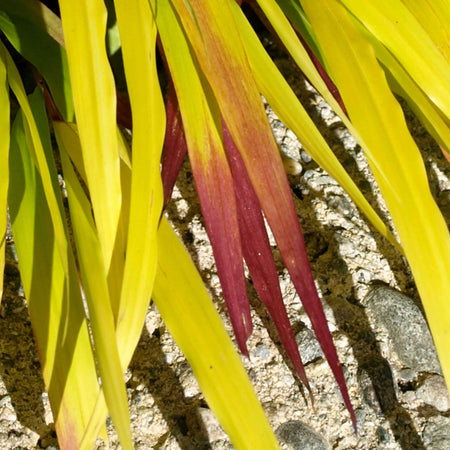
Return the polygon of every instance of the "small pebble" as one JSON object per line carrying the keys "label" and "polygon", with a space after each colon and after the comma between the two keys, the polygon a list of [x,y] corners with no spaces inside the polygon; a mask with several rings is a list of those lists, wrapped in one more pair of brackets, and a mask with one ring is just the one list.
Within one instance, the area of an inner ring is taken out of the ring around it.
{"label": "small pebble", "polygon": [[439,412],[447,412],[450,408],[450,401],[444,378],[439,375],[432,375],[427,377],[421,386],[417,390],[417,397],[425,403],[436,408]]}

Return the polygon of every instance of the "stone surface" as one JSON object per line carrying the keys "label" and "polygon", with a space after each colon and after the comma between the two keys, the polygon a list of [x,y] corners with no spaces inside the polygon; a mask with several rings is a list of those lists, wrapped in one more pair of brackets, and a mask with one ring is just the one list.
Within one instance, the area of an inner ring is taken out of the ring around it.
{"label": "stone surface", "polygon": [[421,385],[417,390],[417,398],[424,402],[426,404],[432,406],[441,412],[447,412],[450,408],[450,401],[444,378],[439,375],[432,375],[427,377]]}
{"label": "stone surface", "polygon": [[381,284],[373,287],[363,302],[370,310],[377,325],[385,328],[393,348],[404,367],[419,372],[428,372],[441,373],[439,363],[430,332],[424,316],[416,303],[401,293]]}
{"label": "stone surface", "polygon": [[293,450],[329,450],[330,446],[322,436],[307,425],[299,421],[289,421],[279,426],[276,431],[276,434],[280,441],[286,444],[288,449]]}
{"label": "stone surface", "polygon": [[296,334],[296,339],[299,349],[300,354],[304,365],[314,362],[324,357],[319,343],[313,331],[303,325],[300,330]]}
{"label": "stone surface", "polygon": [[450,448],[450,419],[447,417],[439,416],[430,418],[425,427],[423,435],[424,439],[425,448],[428,450],[442,450]]}

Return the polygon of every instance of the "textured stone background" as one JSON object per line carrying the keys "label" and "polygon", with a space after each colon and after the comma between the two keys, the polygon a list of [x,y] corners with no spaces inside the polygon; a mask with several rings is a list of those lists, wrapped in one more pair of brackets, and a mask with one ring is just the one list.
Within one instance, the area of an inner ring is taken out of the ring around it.
{"label": "textured stone background", "polygon": [[[306,367],[315,398],[315,412],[286,362],[276,334],[250,283],[248,284],[255,328],[249,343],[250,359],[243,361],[268,417],[284,449],[450,449],[450,404],[433,345],[410,272],[403,259],[361,216],[355,206],[335,181],[314,163],[295,138],[268,108],[269,117],[282,152],[290,158],[289,176],[313,271],[343,368],[358,421],[359,435],[354,434],[335,382],[321,352],[298,297],[274,247],[284,299]],[[151,305],[140,342],[126,376],[136,449],[230,449],[231,444],[202,397],[188,364],[168,333],[155,308]],[[9,250],[6,268],[5,291],[0,317],[0,448],[9,449],[57,448],[48,401],[44,389],[16,264]],[[382,217],[390,220],[361,150],[329,108],[293,68],[289,60],[274,51],[276,62],[284,72],[337,155]],[[185,163],[168,213],[175,227],[190,250],[230,334],[231,329],[221,294],[208,239],[204,230],[189,165]],[[423,153],[433,193],[446,217],[450,217],[450,187],[448,166],[436,146],[413,116],[407,111],[409,124]],[[110,427],[111,448],[118,448],[115,434]]]}

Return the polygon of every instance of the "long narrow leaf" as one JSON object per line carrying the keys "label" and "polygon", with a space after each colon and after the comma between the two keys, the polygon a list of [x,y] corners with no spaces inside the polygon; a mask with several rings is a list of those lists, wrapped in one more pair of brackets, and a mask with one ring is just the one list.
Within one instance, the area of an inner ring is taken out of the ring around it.
{"label": "long narrow leaf", "polygon": [[158,235],[159,245],[158,267],[155,282],[153,298],[166,325],[188,360],[210,407],[216,415],[236,448],[243,449],[277,449],[278,445],[268,422],[253,390],[247,375],[202,282],[200,277],[188,254],[169,224],[163,217]]}
{"label": "long narrow leaf", "polygon": [[3,49],[0,49],[0,134],[1,138],[0,145],[0,302],[3,294],[3,278],[5,262],[6,237],[7,221],[7,202],[9,175],[8,161],[10,134],[9,89],[7,82],[7,74],[6,65],[4,59]]}
{"label": "long narrow leaf", "polygon": [[[53,122],[53,126],[58,145],[62,154],[69,156],[79,176],[85,184],[87,181],[82,156],[82,151],[76,125],[63,122]],[[103,391],[102,389],[98,394],[94,409],[91,415],[80,444],[80,448],[90,448],[89,442],[92,436],[97,436],[104,425],[108,411]],[[120,134],[118,136],[119,153],[122,155],[121,163],[123,202],[123,208],[127,207],[131,180],[131,165]],[[79,203],[87,205],[89,201],[87,197],[77,184],[77,194],[79,199]],[[119,353],[122,367],[125,368],[128,364],[126,360],[128,352]],[[103,273],[99,271],[95,271],[91,275],[93,279],[96,277],[105,277]],[[66,159],[64,159],[66,171],[69,171],[69,175],[73,175],[73,169],[67,165]],[[127,225],[125,219],[122,232],[126,233]],[[122,215],[128,217],[128,211],[123,210]],[[77,183],[74,178],[70,178],[71,183]],[[104,283],[101,279],[98,283]]]}
{"label": "long narrow leaf", "polygon": [[238,216],[244,257],[257,292],[272,318],[276,327],[283,345],[292,362],[298,376],[311,393],[311,389],[309,385],[295,338],[287,314],[283,301],[276,267],[269,241],[259,201],[255,193],[240,155],[225,125],[223,131],[226,150],[235,181],[235,190],[238,200]]}
{"label": "long narrow leaf", "polygon": [[[303,6],[315,29],[335,81],[342,95],[351,119],[367,145],[366,155],[391,213],[421,296],[447,383],[450,387],[450,348],[449,344],[450,314],[448,307],[450,299],[450,236],[444,220],[431,195],[421,155],[408,131],[401,108],[390,91],[383,71],[376,60],[373,49],[360,33],[345,8],[334,0],[304,0]],[[421,57],[415,63],[421,65]],[[346,63],[342,64],[343,57]]]}
{"label": "long narrow leaf", "polygon": [[[99,389],[95,365],[73,256],[69,246],[67,255],[68,267],[65,268],[60,256],[50,213],[41,179],[32,159],[30,148],[33,144],[23,119],[23,114],[19,113],[13,127],[12,134],[10,168],[12,187],[9,192],[9,203],[12,228],[19,261],[20,272],[40,359],[43,375],[54,417],[56,430],[61,448],[73,449],[78,448],[94,407],[94,401]],[[37,91],[31,99],[31,105],[36,115],[54,188],[59,190],[42,95]],[[97,435],[90,435],[87,441],[92,446]],[[62,214],[62,205],[60,200],[58,212]]]}
{"label": "long narrow leaf", "polygon": [[[59,3],[66,47],[77,123],[82,144],[83,154],[95,219],[98,230],[106,274],[110,273],[110,267],[115,245],[121,202],[119,158],[117,147],[116,124],[116,100],[113,75],[107,59],[105,44],[106,22],[106,8],[102,0],[84,0],[76,2],[69,0],[61,0]],[[121,279],[121,274],[111,273],[112,277]]]}
{"label": "long narrow leaf", "polygon": [[402,3],[409,9],[419,22],[436,45],[439,51],[445,56],[447,60],[450,60],[450,3],[446,0],[402,0]]}
{"label": "long narrow leaf", "polygon": [[156,235],[162,208],[162,187],[160,171],[160,163],[165,127],[165,113],[156,68],[156,26],[147,0],[114,0],[121,39],[125,70],[132,111],[133,125],[131,193],[125,268],[120,303],[117,336],[122,362],[128,365],[140,335],[151,295],[156,267],[157,247]]}
{"label": "long narrow leaf", "polygon": [[63,116],[65,120],[72,121],[74,113],[73,108],[72,93],[69,81],[67,58],[63,47],[64,43],[60,20],[55,14],[39,1],[21,0],[0,0],[0,27],[10,42],[22,56],[33,64],[44,78],[48,85],[59,111]]}
{"label": "long narrow leaf", "polygon": [[[243,266],[243,261],[232,176],[223,147],[219,130],[210,109],[215,104],[209,102],[203,90],[204,89],[191,56],[188,45],[169,2],[162,1],[156,4],[158,28],[179,101],[191,164],[206,226],[212,244],[219,277],[239,347],[244,354],[248,354],[246,343],[252,329],[250,310],[246,290]],[[213,98],[208,99],[214,103]]]}
{"label": "long narrow leaf", "polygon": [[243,38],[251,66],[259,89],[282,122],[295,133],[306,150],[320,166],[335,178],[383,236],[399,249],[398,242],[385,224],[376,213],[338,160],[290,87],[268,55],[254,32],[249,25],[238,5],[232,4],[233,14]]}
{"label": "long narrow leaf", "polygon": [[56,183],[52,178],[36,123],[35,119],[31,110],[22,80],[16,67],[11,57],[2,43],[0,41],[0,51],[2,52],[6,65],[8,76],[8,82],[17,99],[27,123],[32,143],[30,147],[35,164],[39,171],[48,206],[52,220],[52,225],[54,229],[56,243],[63,268],[67,276],[69,270],[68,266],[67,251],[68,244],[65,232],[65,225],[61,216],[60,206],[58,202],[58,197],[54,188]]}
{"label": "long narrow leaf", "polygon": [[167,122],[161,171],[161,175],[163,184],[164,196],[164,206],[167,206],[171,198],[174,186],[184,159],[187,153],[187,146],[181,121],[181,117],[174,87],[172,81],[168,88],[166,103]]}
{"label": "long narrow leaf", "polygon": [[305,246],[289,186],[278,149],[267,119],[264,108],[247,59],[238,30],[235,25],[229,2],[224,2],[220,12],[213,1],[203,0],[172,0],[198,58],[199,63],[213,90],[227,126],[234,141],[240,152],[263,211],[276,239],[281,255],[313,326],[317,336],[340,388],[346,405],[352,417],[352,422],[356,423],[342,371],[310,269]]}
{"label": "long narrow leaf", "polygon": [[417,83],[449,120],[450,118],[450,106],[448,88],[450,84],[450,63],[438,49],[435,43],[425,31],[417,19],[400,0],[382,0],[362,2],[358,0],[341,0],[343,4],[389,49]]}
{"label": "long narrow leaf", "polygon": [[85,196],[73,170],[68,155],[61,150],[61,157],[68,195],[74,234],[80,266],[80,270],[90,315],[92,332],[101,379],[107,405],[117,430],[123,448],[133,449],[130,429],[128,405],[125,387],[123,382],[122,369],[115,333],[115,322],[110,300],[103,257],[95,226],[91,214],[91,208]]}
{"label": "long narrow leaf", "polygon": [[436,106],[411,77],[392,54],[366,29],[362,26],[357,27],[361,32],[372,45],[377,58],[383,65],[387,73],[388,82],[393,91],[407,100],[410,107],[419,118],[432,136],[441,146],[450,151],[450,124],[445,119]]}

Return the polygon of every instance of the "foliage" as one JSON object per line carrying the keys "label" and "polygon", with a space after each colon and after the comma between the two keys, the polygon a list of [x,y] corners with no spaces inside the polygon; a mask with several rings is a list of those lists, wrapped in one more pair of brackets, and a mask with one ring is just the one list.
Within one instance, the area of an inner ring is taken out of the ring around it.
{"label": "foliage", "polygon": [[[432,197],[420,153],[409,132],[394,93],[403,97],[444,151],[449,152],[450,9],[445,1],[271,0],[250,3],[316,89],[322,94],[363,148],[396,226],[399,242],[369,204],[339,162],[258,39],[239,2],[206,0],[101,0],[59,1],[60,17],[36,0],[0,0],[0,28],[5,35],[0,47],[0,213],[2,217],[0,263],[3,268],[8,207],[22,280],[61,448],[92,448],[97,435],[105,435],[105,417],[110,413],[124,448],[133,448],[123,375],[138,342],[151,297],[192,367],[207,400],[237,448],[277,448],[277,443],[243,368],[193,264],[163,214],[184,156],[188,153],[230,317],[241,353],[247,354],[246,342],[252,330],[243,266],[245,260],[258,293],[272,317],[299,378],[310,389],[283,304],[263,218],[267,219],[284,261],[336,379],[354,425],[355,419],[343,376],[315,285],[281,157],[264,111],[261,94],[315,160],[339,182],[379,232],[403,253],[411,266],[437,348],[446,381],[450,386],[450,314],[449,310],[450,238],[446,224]],[[18,54],[33,65],[35,80],[29,96],[17,67]],[[21,107],[10,126],[10,89]],[[60,166],[69,206],[65,208],[56,167]],[[122,126],[132,127],[131,149]],[[112,51],[119,51],[122,57],[118,66]],[[55,136],[58,149],[52,148],[51,135]]]}

